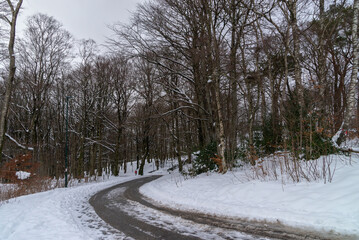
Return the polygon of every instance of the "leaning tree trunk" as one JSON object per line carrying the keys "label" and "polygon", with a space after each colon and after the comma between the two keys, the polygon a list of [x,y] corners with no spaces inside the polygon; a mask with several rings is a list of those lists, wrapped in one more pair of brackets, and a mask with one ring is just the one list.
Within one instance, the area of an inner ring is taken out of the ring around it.
{"label": "leaning tree trunk", "polygon": [[8,18],[4,17],[5,21],[10,25],[10,37],[8,45],[8,50],[10,59],[9,66],[9,73],[8,78],[6,84],[6,90],[1,111],[0,124],[0,162],[1,164],[2,154],[4,144],[6,128],[6,123],[10,102],[11,97],[13,89],[13,85],[15,77],[16,66],[15,65],[15,60],[14,47],[15,43],[16,23],[18,14],[22,4],[23,0],[19,0],[15,8],[10,0],[6,0],[11,10],[11,22]]}
{"label": "leaning tree trunk", "polygon": [[352,31],[353,53],[353,57],[352,72],[350,81],[349,86],[349,90],[347,98],[347,107],[344,115],[344,119],[341,127],[338,131],[333,138],[334,143],[338,145],[345,139],[344,133],[343,129],[348,130],[352,121],[356,117],[355,110],[355,93],[357,81],[358,67],[358,53],[359,49],[358,42],[358,28],[359,6],[359,0],[354,0],[353,6],[354,10],[354,14],[352,26]]}

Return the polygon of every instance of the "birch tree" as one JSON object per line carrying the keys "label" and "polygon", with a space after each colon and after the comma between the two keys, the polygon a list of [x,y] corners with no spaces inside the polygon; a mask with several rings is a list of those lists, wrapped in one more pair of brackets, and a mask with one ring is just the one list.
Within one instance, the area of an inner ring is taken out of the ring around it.
{"label": "birch tree", "polygon": [[339,145],[344,140],[344,130],[348,130],[352,122],[356,115],[355,106],[355,101],[356,101],[355,97],[358,74],[359,49],[358,40],[358,29],[359,7],[359,0],[354,0],[353,7],[354,13],[352,27],[352,38],[353,50],[352,71],[351,78],[349,83],[349,87],[347,99],[347,107],[344,116],[344,120],[341,127],[333,138],[334,142]]}
{"label": "birch tree", "polygon": [[358,68],[359,47],[358,42],[358,29],[359,7],[359,0],[354,0],[353,8],[354,10],[354,15],[352,28],[352,32],[353,54],[353,58],[352,71],[351,78],[349,86],[349,92],[347,100],[347,108],[344,119],[344,129],[348,129],[351,119],[352,121],[355,117],[355,92],[356,88],[355,87],[357,82]]}

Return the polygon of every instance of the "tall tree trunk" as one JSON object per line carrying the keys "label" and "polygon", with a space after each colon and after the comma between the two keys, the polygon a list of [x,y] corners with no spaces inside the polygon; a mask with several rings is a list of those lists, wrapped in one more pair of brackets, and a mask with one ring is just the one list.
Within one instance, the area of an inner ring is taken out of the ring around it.
{"label": "tall tree trunk", "polygon": [[191,130],[191,125],[190,120],[187,120],[186,124],[185,122],[185,134],[186,144],[188,160],[187,161],[188,163],[192,163],[192,144]]}
{"label": "tall tree trunk", "polygon": [[299,36],[299,32],[297,20],[297,0],[292,0],[290,3],[290,18],[292,33],[293,40],[294,66],[294,75],[298,97],[299,107],[300,107],[299,118],[300,123],[299,142],[299,150],[301,150],[303,146],[303,122],[304,100],[304,94],[302,81],[301,77],[300,56]]}
{"label": "tall tree trunk", "polygon": [[319,34],[318,65],[318,73],[319,95],[319,110],[320,108],[318,123],[320,127],[324,128],[328,128],[328,125],[326,120],[325,122],[325,118],[327,115],[327,109],[326,111],[327,106],[325,93],[327,88],[326,77],[327,79],[327,70],[326,61],[327,53],[325,43],[326,43],[324,35],[326,30],[325,21],[324,16],[325,18],[325,4],[324,0],[320,0],[319,3],[319,9],[320,29]]}
{"label": "tall tree trunk", "polygon": [[230,85],[230,106],[229,113],[230,111],[229,122],[229,126],[228,130],[229,134],[229,155],[230,159],[226,159],[230,162],[234,162],[235,158],[235,153],[237,146],[237,135],[238,117],[238,113],[237,84],[237,52],[239,43],[239,39],[237,36],[237,28],[238,23],[236,11],[236,0],[232,0],[231,3],[231,36],[230,59],[230,67],[229,71]]}
{"label": "tall tree trunk", "polygon": [[349,92],[347,98],[347,108],[345,113],[344,122],[344,128],[347,129],[350,127],[351,122],[355,117],[356,116],[355,111],[355,92],[356,88],[355,87],[357,83],[358,73],[358,56],[359,51],[358,38],[358,32],[359,4],[359,0],[355,0],[353,5],[354,11],[354,15],[352,29],[353,54],[353,58],[352,71],[351,78],[349,86]]}
{"label": "tall tree trunk", "polygon": [[[100,145],[98,145],[98,153],[97,170],[98,174],[97,174],[99,177],[102,176],[103,172],[103,165],[102,160],[103,162],[103,158],[102,153],[103,155],[102,146]],[[99,128],[99,141],[102,141],[102,130],[100,125]]]}
{"label": "tall tree trunk", "polygon": [[84,169],[85,147],[85,142],[84,135],[81,136],[80,145],[80,151],[78,161],[78,166],[77,177],[81,179],[82,178],[84,177]]}
{"label": "tall tree trunk", "polygon": [[146,160],[146,158],[149,164],[150,156],[150,135],[149,137],[150,131],[150,120],[147,116],[147,119],[145,119],[143,134],[142,143],[143,143],[142,146],[144,150],[143,152],[144,152],[143,156],[142,156],[139,168],[139,172],[138,173],[139,175],[143,175],[144,173],[144,168]]}
{"label": "tall tree trunk", "polygon": [[318,61],[319,73],[318,80],[320,87],[320,93],[321,103],[323,107],[325,106],[324,101],[325,84],[326,72],[326,60],[325,47],[324,30],[325,26],[324,25],[324,17],[325,9],[324,0],[320,0],[320,5],[319,9],[320,13],[320,23],[322,31],[319,34],[319,57]]}
{"label": "tall tree trunk", "polygon": [[94,176],[95,174],[95,168],[96,152],[96,143],[92,143],[90,149],[90,153],[89,170],[89,174],[90,176]]}
{"label": "tall tree trunk", "polygon": [[[214,131],[217,142],[217,150],[218,154],[221,159],[222,173],[227,173],[227,166],[225,154],[226,142],[224,127],[224,119],[222,111],[222,106],[220,92],[221,73],[220,48],[220,43],[216,35],[217,31],[214,16],[212,16],[213,3],[210,1],[204,1],[203,9],[205,15],[206,40],[206,47],[207,62],[208,68],[212,82],[211,84],[213,92],[212,98],[214,98],[214,103],[212,101],[213,112],[216,119]],[[213,116],[212,111],[211,111],[209,116]],[[211,104],[210,99],[207,103]],[[208,108],[211,110],[212,108]]]}
{"label": "tall tree trunk", "polygon": [[356,115],[355,108],[355,93],[358,75],[358,60],[359,54],[358,56],[359,51],[358,38],[358,29],[359,7],[359,0],[354,0],[353,6],[354,12],[352,27],[352,31],[353,53],[353,59],[351,79],[350,78],[349,89],[347,99],[347,105],[342,126],[338,131],[336,135],[338,139],[332,139],[339,145],[345,138],[343,129],[348,130],[350,127],[352,122]]}
{"label": "tall tree trunk", "polygon": [[[179,119],[178,112],[176,112],[175,115],[175,120],[174,118],[175,124],[175,134],[176,140],[175,138],[176,146],[176,153],[178,161],[179,172],[182,172],[183,168],[183,166],[181,156],[180,140],[179,123]],[[175,103],[175,108],[178,108],[177,103]]]}
{"label": "tall tree trunk", "polygon": [[141,175],[145,174],[144,173],[144,169],[145,163],[147,158],[148,161],[149,157],[149,136],[147,136],[144,138],[145,154],[142,156],[140,165],[138,174]]}
{"label": "tall tree trunk", "polygon": [[8,45],[8,51],[10,60],[9,65],[9,73],[8,78],[6,84],[6,90],[3,102],[0,119],[0,164],[2,161],[2,153],[4,145],[6,128],[6,124],[12,92],[13,90],[13,85],[15,77],[16,68],[14,48],[15,43],[16,25],[18,14],[20,10],[23,0],[19,0],[15,8],[11,1],[7,0],[7,2],[11,10],[11,20],[5,17],[5,21],[10,25],[10,37]]}
{"label": "tall tree trunk", "polygon": [[139,169],[140,165],[140,150],[138,136],[136,136],[136,170]]}
{"label": "tall tree trunk", "polygon": [[218,143],[217,148],[219,155],[221,159],[222,170],[222,174],[227,172],[227,167],[225,155],[225,137],[224,126],[223,121],[222,106],[220,99],[220,78],[217,71],[215,71],[214,76],[214,83],[215,99],[217,118],[217,122],[218,126],[216,126]]}
{"label": "tall tree trunk", "polygon": [[113,163],[111,167],[112,169],[112,173],[114,176],[118,176],[119,174],[119,168],[120,150],[120,146],[121,132],[121,126],[118,126],[118,128],[116,140],[116,147],[114,159]]}

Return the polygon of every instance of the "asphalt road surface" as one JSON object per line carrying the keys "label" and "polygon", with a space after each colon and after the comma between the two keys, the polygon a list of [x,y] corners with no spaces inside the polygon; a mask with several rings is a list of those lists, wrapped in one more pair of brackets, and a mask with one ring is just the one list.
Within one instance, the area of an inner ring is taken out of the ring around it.
{"label": "asphalt road surface", "polygon": [[130,238],[141,240],[162,239],[170,240],[193,239],[238,239],[242,240],[267,239],[352,239],[342,236],[338,236],[331,233],[318,233],[313,231],[296,229],[284,226],[279,223],[272,223],[256,222],[238,219],[218,217],[211,215],[183,211],[158,205],[147,199],[139,193],[139,187],[146,183],[161,177],[159,176],[150,176],[119,184],[99,192],[90,198],[90,203],[94,208],[97,214],[106,222],[123,233]]}

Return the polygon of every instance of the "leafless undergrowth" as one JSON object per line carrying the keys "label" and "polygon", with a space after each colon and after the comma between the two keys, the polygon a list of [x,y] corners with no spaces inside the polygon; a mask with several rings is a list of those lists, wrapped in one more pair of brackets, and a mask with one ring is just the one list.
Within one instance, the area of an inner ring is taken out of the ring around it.
{"label": "leafless undergrowth", "polygon": [[[57,188],[61,188],[65,187],[65,182],[64,178],[57,179],[45,178],[36,178],[29,180],[20,180],[15,183],[5,184],[0,184],[0,205],[7,202],[10,199],[19,197],[25,195],[51,190]],[[110,178],[109,174],[104,174],[101,176],[97,176],[85,177],[82,179],[73,178],[69,175],[68,187],[71,187],[86,183],[99,182]]]}
{"label": "leafless undergrowth", "polygon": [[246,177],[250,180],[259,179],[257,180],[268,181],[280,180],[284,184],[288,182],[296,182],[296,183],[304,181],[310,182],[315,181],[324,181],[324,183],[328,183],[332,182],[337,166],[337,161],[335,161],[333,156],[323,156],[316,160],[301,160],[292,155],[290,152],[279,152],[267,157],[258,159],[255,166],[251,166],[245,173]]}
{"label": "leafless undergrowth", "polygon": [[0,204],[12,198],[20,197],[21,196],[50,190],[56,187],[53,183],[51,179],[45,178],[35,178],[37,179],[33,179],[30,181],[20,181],[16,183],[12,184],[1,184],[0,191]]}

